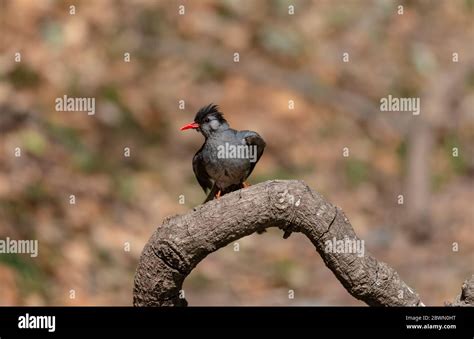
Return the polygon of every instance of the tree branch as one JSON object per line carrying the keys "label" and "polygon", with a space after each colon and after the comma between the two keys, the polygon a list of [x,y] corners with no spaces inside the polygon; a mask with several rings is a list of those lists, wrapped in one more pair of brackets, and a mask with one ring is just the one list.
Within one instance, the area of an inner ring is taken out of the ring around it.
{"label": "tree branch", "polygon": [[446,305],[451,306],[473,306],[474,304],[474,275],[472,275],[471,278],[466,280],[463,284],[461,288],[461,292],[456,298],[453,303],[446,303]]}
{"label": "tree branch", "polygon": [[234,192],[195,208],[192,212],[186,214],[165,219],[161,227],[158,227],[144,248],[136,271],[134,289],[134,306],[187,306],[187,301],[179,296],[184,280],[195,266],[209,254],[230,243],[255,232],[270,227],[278,227],[285,231],[286,237],[293,232],[301,232],[309,238],[327,266],[352,296],[372,306],[423,306],[417,293],[402,281],[396,271],[386,264],[377,260],[365,251],[364,256],[357,253],[335,253],[325,250],[326,241],[341,240],[359,240],[342,210],[330,204],[320,195],[312,190],[302,181],[272,180]]}

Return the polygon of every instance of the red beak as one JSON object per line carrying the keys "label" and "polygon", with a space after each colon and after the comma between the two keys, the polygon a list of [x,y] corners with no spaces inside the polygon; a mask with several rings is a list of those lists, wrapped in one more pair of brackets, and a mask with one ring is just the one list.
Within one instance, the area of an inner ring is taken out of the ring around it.
{"label": "red beak", "polygon": [[199,128],[199,124],[195,122],[193,122],[188,124],[187,124],[180,128],[181,131],[189,129],[195,129]]}

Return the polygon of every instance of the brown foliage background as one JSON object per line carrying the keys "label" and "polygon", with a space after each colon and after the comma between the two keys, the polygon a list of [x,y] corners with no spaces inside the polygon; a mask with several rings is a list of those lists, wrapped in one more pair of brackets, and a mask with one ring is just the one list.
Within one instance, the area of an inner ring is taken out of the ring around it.
{"label": "brown foliage background", "polygon": [[[269,145],[250,180],[254,183],[270,179],[301,179],[344,210],[369,251],[395,268],[407,283],[415,287],[427,304],[439,304],[456,296],[461,282],[472,274],[474,251],[473,221],[474,135],[474,74],[470,71],[461,78],[459,88],[442,100],[448,109],[432,119],[425,105],[426,91],[473,58],[474,8],[473,0],[400,2],[388,1],[182,1],[187,14],[179,16],[177,1],[127,0],[75,1],[76,15],[69,15],[71,3],[58,1],[0,0],[0,239],[39,239],[39,257],[0,254],[0,305],[130,305],[134,271],[143,245],[165,216],[186,212],[205,198],[191,170],[191,158],[202,142],[200,134],[179,132],[179,126],[193,119],[196,109],[211,102],[219,104],[233,128],[257,130]],[[237,253],[232,245],[206,258],[185,282],[185,295],[191,305],[358,305],[321,261],[309,241],[296,233],[285,241],[278,230],[241,239]],[[398,195],[406,192],[408,133],[414,119],[422,118],[435,122],[430,130],[433,142],[426,179],[431,191],[425,210],[431,236],[421,240],[410,236],[411,229],[424,226],[406,219],[411,200],[398,205]],[[421,115],[378,111],[380,98],[388,96],[421,97]],[[96,115],[55,111],[55,99],[64,95],[96,98]],[[15,146],[24,150],[20,159],[14,156]],[[124,146],[131,148],[131,158],[123,157]],[[348,63],[341,62],[344,51],[351,55]],[[240,52],[240,62],[233,64],[233,53]],[[343,147],[350,148],[350,157],[342,157]],[[295,5],[295,15],[288,15],[288,5]],[[459,63],[452,63],[452,53],[459,53]],[[69,195],[76,195],[76,205],[69,205]],[[452,147],[459,148],[459,157],[452,157]],[[178,109],[179,100],[185,100],[185,110]],[[129,63],[124,62],[124,52],[132,55]],[[397,14],[399,4],[404,5],[404,15]],[[21,63],[14,62],[17,51],[21,53]],[[288,109],[288,100],[295,101],[295,109]],[[294,290],[295,299],[288,299],[289,289]],[[185,205],[179,204],[179,196],[184,195]],[[75,290],[76,298],[70,299],[70,290]],[[453,243],[458,243],[459,251],[453,251]]]}

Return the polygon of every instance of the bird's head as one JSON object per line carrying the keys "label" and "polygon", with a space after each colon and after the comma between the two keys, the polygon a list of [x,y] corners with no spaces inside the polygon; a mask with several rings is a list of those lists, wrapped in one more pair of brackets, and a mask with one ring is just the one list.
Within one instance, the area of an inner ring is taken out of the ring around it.
{"label": "bird's head", "polygon": [[195,117],[194,122],[184,125],[180,130],[195,129],[203,134],[206,138],[210,136],[214,133],[221,130],[229,128],[227,122],[223,116],[223,114],[218,110],[218,106],[213,104],[209,105],[201,108],[197,113]]}

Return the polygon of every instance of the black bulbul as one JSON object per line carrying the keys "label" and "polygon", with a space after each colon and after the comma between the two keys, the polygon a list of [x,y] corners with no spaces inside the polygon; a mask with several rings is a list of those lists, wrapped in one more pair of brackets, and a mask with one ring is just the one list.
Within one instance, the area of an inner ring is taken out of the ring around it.
{"label": "black bulbul", "polygon": [[193,158],[193,170],[198,182],[206,194],[208,190],[211,190],[205,201],[206,202],[219,197],[225,194],[248,186],[245,181],[250,175],[263,153],[266,144],[262,138],[258,133],[246,130],[242,131],[237,131],[231,128],[219,110],[217,105],[211,104],[200,109],[197,113],[193,122],[181,127],[181,130],[195,129],[205,137],[204,143]]}

